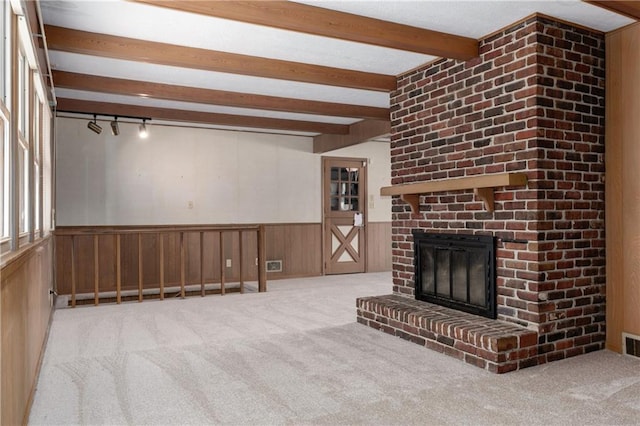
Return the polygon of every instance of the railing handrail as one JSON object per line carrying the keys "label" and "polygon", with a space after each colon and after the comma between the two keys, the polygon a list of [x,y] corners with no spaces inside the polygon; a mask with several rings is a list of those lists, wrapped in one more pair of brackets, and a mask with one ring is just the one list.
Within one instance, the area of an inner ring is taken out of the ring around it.
{"label": "railing handrail", "polygon": [[259,230],[261,225],[255,225],[214,225],[208,226],[204,225],[148,225],[132,227],[127,225],[123,226],[100,226],[78,229],[74,226],[61,226],[53,230],[53,234],[61,236],[73,236],[78,235],[82,236],[101,235],[127,234],[154,233],[185,232],[222,232],[227,231],[231,232],[238,231],[255,231]]}

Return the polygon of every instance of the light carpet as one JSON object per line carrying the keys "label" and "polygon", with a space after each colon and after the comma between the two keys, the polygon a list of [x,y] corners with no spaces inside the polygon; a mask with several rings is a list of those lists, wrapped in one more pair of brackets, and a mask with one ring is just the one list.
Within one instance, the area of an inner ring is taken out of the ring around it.
{"label": "light carpet", "polygon": [[456,424],[640,424],[640,360],[602,351],[498,376],[438,353],[355,323],[355,298],[390,293],[391,279],[389,272],[274,281],[270,281],[268,293],[235,294],[56,310],[29,421],[34,424],[419,424],[423,425]]}

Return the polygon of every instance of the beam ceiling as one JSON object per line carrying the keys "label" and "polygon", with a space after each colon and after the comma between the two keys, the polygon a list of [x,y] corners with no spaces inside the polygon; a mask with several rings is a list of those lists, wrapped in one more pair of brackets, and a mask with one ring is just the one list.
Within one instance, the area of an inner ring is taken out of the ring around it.
{"label": "beam ceiling", "polygon": [[[294,1],[144,0],[87,2],[82,0],[59,0],[55,2],[42,2],[45,30],[42,39],[53,53],[54,84],[61,89],[63,99],[60,108],[111,115],[126,115],[248,128],[272,129],[314,135],[314,149],[319,152],[364,141],[388,133],[389,125],[388,93],[396,91],[396,75],[439,57],[467,60],[479,56],[477,39],[525,16],[538,12],[573,22],[607,32],[628,24],[631,20],[593,5],[601,6],[636,18],[640,18],[640,5],[630,1],[583,0],[560,6],[555,2],[517,2],[507,8],[499,2],[410,2],[330,2]],[[167,101],[186,102],[190,105],[169,105]]]}
{"label": "beam ceiling", "polygon": [[588,0],[587,3],[593,4],[612,11],[625,15],[636,20],[640,19],[640,2],[636,0],[631,1],[617,0],[609,0],[605,1],[601,0]]}
{"label": "beam ceiling", "polygon": [[389,120],[389,110],[384,108],[288,98],[216,90],[114,78],[59,71],[53,71],[53,79],[56,87],[70,89],[176,101],[276,111],[313,114],[329,116],[385,120]]}
{"label": "beam ceiling", "polygon": [[61,51],[133,61],[236,74],[342,87],[388,92],[396,89],[396,76],[387,75],[288,61],[182,46],[77,30],[48,25],[45,28],[49,49]]}
{"label": "beam ceiling", "polygon": [[58,98],[57,110],[64,112],[72,112],[84,114],[92,114],[114,116],[151,117],[157,120],[161,120],[218,125],[238,127],[243,127],[314,133],[343,135],[349,133],[349,126],[339,124],[257,117],[251,117],[235,115],[152,107],[124,104],[99,102],[62,98]]}
{"label": "beam ceiling", "polygon": [[321,36],[442,57],[465,60],[478,56],[478,42],[474,39],[410,26],[392,22],[286,1],[229,1],[207,0],[185,1],[147,0],[133,0],[137,2],[193,13]]}
{"label": "beam ceiling", "polygon": [[391,130],[389,121],[373,120],[363,120],[349,126],[349,130],[347,134],[324,134],[314,137],[313,144],[313,153],[323,153],[337,149],[362,143],[379,137],[388,135]]}

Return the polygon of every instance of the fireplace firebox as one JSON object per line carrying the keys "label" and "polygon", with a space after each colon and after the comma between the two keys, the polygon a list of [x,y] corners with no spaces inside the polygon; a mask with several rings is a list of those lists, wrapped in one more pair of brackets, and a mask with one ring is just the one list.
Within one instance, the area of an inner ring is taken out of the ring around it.
{"label": "fireplace firebox", "polygon": [[491,236],[463,234],[452,234],[430,233],[414,230],[415,299],[424,301],[494,319],[496,315],[495,238]]}

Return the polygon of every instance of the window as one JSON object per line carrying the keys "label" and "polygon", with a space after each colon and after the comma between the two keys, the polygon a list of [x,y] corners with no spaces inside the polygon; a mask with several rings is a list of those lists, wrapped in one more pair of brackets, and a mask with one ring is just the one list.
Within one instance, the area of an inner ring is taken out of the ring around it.
{"label": "window", "polygon": [[18,179],[19,201],[19,229],[21,233],[25,233],[29,231],[29,155],[28,146],[26,146],[21,138],[18,149]]}
{"label": "window", "polygon": [[10,87],[8,76],[10,75],[9,70],[9,37],[10,33],[9,29],[10,7],[7,1],[2,1],[0,7],[0,43],[1,41],[0,50],[0,98],[6,106],[8,103],[7,95]]}
{"label": "window", "polygon": [[0,134],[2,134],[2,150],[0,153],[0,159],[2,166],[2,173],[0,174],[1,190],[0,202],[2,203],[2,217],[0,221],[1,230],[0,235],[0,241],[7,239],[9,236],[9,208],[10,204],[9,199],[10,192],[9,187],[9,127],[5,115],[0,113]]}
{"label": "window", "polygon": [[28,111],[28,98],[27,94],[29,90],[29,66],[24,54],[21,50],[18,56],[18,71],[19,109],[18,113],[19,131],[24,138],[28,137],[27,131]]}
{"label": "window", "polygon": [[9,239],[9,227],[10,189],[9,185],[10,179],[10,143],[9,112],[7,108],[10,102],[9,94],[11,85],[10,76],[10,25],[11,9],[8,1],[2,1],[0,7],[0,135],[2,139],[0,146],[0,164],[1,168],[0,177],[0,243]]}
{"label": "window", "polygon": [[50,137],[51,125],[51,113],[49,109],[43,105],[41,119],[42,119],[41,148],[42,202],[42,231],[46,234],[52,227],[52,217],[51,213],[52,203],[52,184],[51,149],[51,141]]}
{"label": "window", "polygon": [[31,169],[30,160],[30,138],[33,132],[29,128],[30,119],[29,108],[30,92],[33,87],[31,83],[31,77],[32,73],[27,59],[21,49],[19,55],[19,108],[18,115],[19,119],[18,152],[18,166],[17,170],[18,178],[18,199],[19,211],[18,218],[20,234],[26,233],[30,231],[31,220],[30,203],[31,194],[30,187],[30,173]]}
{"label": "window", "polygon": [[41,191],[41,145],[41,117],[42,103],[40,100],[38,92],[36,92],[34,97],[33,126],[33,136],[31,140],[31,145],[33,148],[33,172],[32,176],[34,184],[33,187],[34,212],[33,217],[34,225],[34,229],[39,234],[41,223],[41,200],[42,196]]}
{"label": "window", "polygon": [[[37,66],[35,47],[25,19],[13,13],[7,1],[3,1],[0,7],[0,75],[3,80],[0,84],[0,132],[2,139],[0,154],[0,200],[2,209],[0,219],[0,252],[4,253],[16,250],[43,236],[50,230],[52,224],[51,209],[52,205],[51,148],[51,111],[48,106],[45,83]],[[14,31],[7,31],[8,24],[17,25]],[[17,93],[17,98],[10,99],[12,92]],[[16,2],[13,7],[20,8],[22,3]],[[11,39],[17,33],[18,39]]]}

